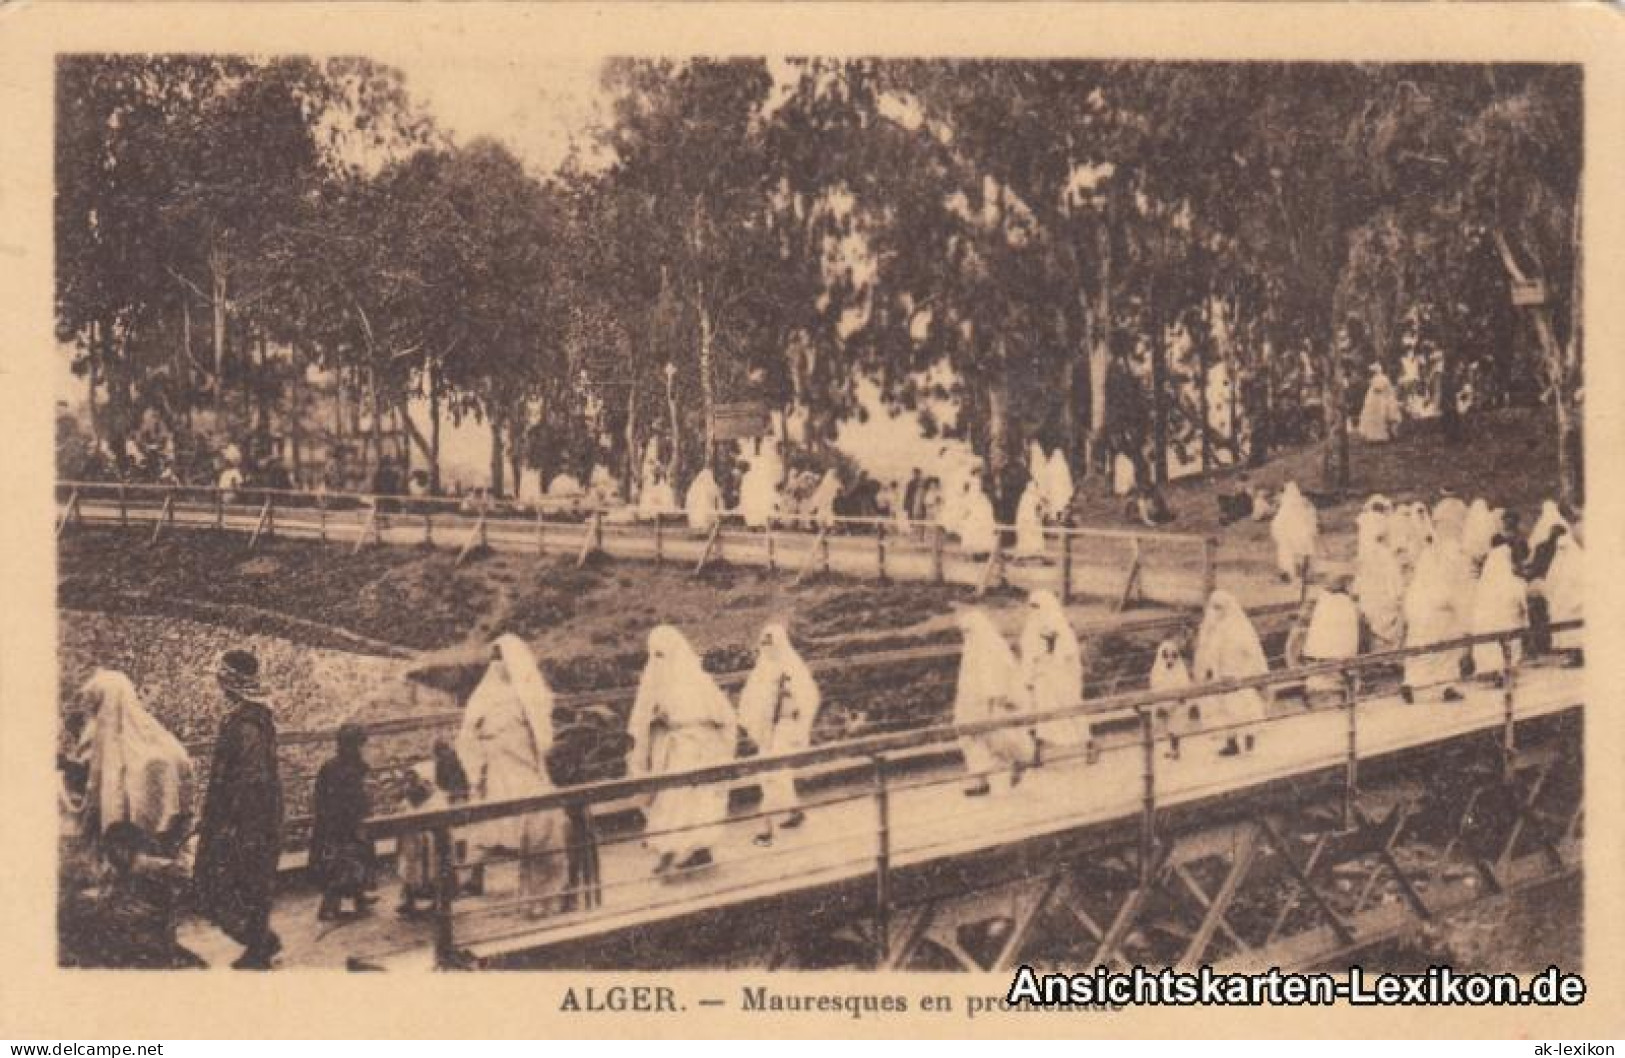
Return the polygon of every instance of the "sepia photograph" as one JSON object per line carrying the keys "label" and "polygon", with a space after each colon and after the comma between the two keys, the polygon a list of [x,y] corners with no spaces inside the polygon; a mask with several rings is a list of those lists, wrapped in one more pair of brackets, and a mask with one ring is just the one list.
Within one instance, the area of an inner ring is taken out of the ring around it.
{"label": "sepia photograph", "polygon": [[62,966],[138,968],[845,968],[1010,970],[1020,964],[1582,968],[1583,407],[1581,70],[1567,65],[1210,63],[752,57],[585,58],[476,81],[369,56],[74,54],[56,60],[55,186]]}
{"label": "sepia photograph", "polygon": [[126,5],[44,4],[0,18],[0,241],[6,606],[0,608],[6,933],[0,1037],[56,1039],[726,1036],[1451,1037],[1605,1040],[1621,979],[1621,720],[1586,703],[1612,685],[1619,416],[1620,128],[1607,103],[1625,75],[1574,11],[1547,24],[1517,5],[1107,5]]}

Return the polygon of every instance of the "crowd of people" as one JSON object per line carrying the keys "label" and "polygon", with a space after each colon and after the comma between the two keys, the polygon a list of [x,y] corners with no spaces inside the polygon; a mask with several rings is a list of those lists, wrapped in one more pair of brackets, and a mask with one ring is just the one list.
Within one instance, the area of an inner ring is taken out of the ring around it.
{"label": "crowd of people", "polygon": [[[69,741],[60,763],[70,835],[101,862],[86,888],[69,894],[63,915],[66,944],[86,965],[196,966],[201,961],[176,941],[178,916],[189,905],[243,947],[235,968],[270,968],[282,945],[270,918],[284,835],[274,713],[253,652],[237,649],[221,656],[215,677],[226,706],[201,799],[186,750],[145,708],[126,674],[100,670],[85,685],[66,725]],[[741,751],[777,756],[809,748],[821,701],[817,680],[781,623],[770,623],[758,635],[755,664],[735,702],[718,684],[681,631],[668,624],[652,629],[633,707],[624,725],[611,710],[561,710],[529,644],[509,634],[494,641],[484,674],[466,703],[457,737],[411,771],[399,805],[370,804],[364,728],[341,725],[335,753],[316,774],[309,874],[322,893],[317,917],[332,921],[369,913],[377,874],[365,821],[376,811],[426,810],[467,801],[532,798],[581,781],[583,754],[608,750],[624,760],[629,777],[654,777],[727,764]],[[1302,584],[1304,604],[1285,651],[1290,666],[1348,659],[1377,649],[1433,646],[1471,635],[1510,633],[1510,639],[1405,658],[1401,698],[1456,701],[1464,679],[1500,680],[1525,648],[1562,654],[1571,665],[1582,661],[1579,632],[1551,627],[1582,617],[1583,577],[1579,526],[1549,501],[1525,534],[1515,513],[1446,495],[1432,505],[1371,496],[1357,517],[1357,565],[1353,577],[1323,577],[1315,506],[1289,483],[1272,517],[1281,574]],[[956,725],[1017,721],[959,738],[971,797],[1017,787],[1027,770],[1061,758],[1095,759],[1091,722],[1081,715],[1019,719],[1068,711],[1083,703],[1085,674],[1080,640],[1055,594],[1040,589],[1029,595],[1014,647],[982,608],[966,606],[957,617],[963,644],[951,714]],[[518,861],[517,894],[529,915],[541,916],[599,898],[596,840],[588,807],[521,813],[463,829],[452,852],[465,892],[483,893],[488,864]],[[1264,676],[1270,665],[1257,632],[1237,597],[1219,588],[1208,599],[1189,655],[1176,639],[1158,646],[1146,679],[1154,692]],[[644,837],[656,876],[677,877],[715,862],[720,827],[729,819],[728,783],[661,787],[644,800]],[[1261,689],[1245,689],[1181,700],[1156,714],[1172,758],[1192,735],[1208,733],[1227,757],[1251,752],[1271,706]],[[413,835],[398,846],[399,914],[415,917],[438,900],[435,850],[428,835]],[[763,773],[756,843],[766,847],[806,819],[792,771]],[[1337,677],[1318,674],[1304,688],[1310,707],[1344,693]]]}
{"label": "crowd of people", "polygon": [[1583,618],[1583,548],[1578,528],[1553,500],[1543,504],[1532,528],[1525,534],[1516,511],[1493,508],[1481,497],[1469,503],[1447,493],[1430,506],[1424,502],[1397,503],[1382,495],[1370,496],[1356,519],[1356,556],[1353,577],[1333,577],[1310,589],[1311,572],[1320,558],[1315,509],[1289,484],[1272,524],[1281,575],[1304,586],[1304,605],[1295,642],[1295,661],[1330,661],[1374,650],[1433,646],[1466,637],[1510,633],[1505,649],[1494,643],[1479,643],[1468,649],[1429,652],[1406,659],[1401,693],[1408,702],[1430,694],[1449,702],[1461,699],[1459,683],[1467,677],[1498,681],[1528,641],[1536,650],[1561,652],[1571,665],[1582,662],[1578,632],[1550,628]]}

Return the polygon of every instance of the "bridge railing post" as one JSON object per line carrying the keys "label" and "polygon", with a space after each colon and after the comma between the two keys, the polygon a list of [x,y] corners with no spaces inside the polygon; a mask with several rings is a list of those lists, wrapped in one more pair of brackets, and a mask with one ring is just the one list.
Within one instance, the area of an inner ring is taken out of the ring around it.
{"label": "bridge railing post", "polygon": [[1156,840],[1155,821],[1156,806],[1154,710],[1147,706],[1139,706],[1136,710],[1139,722],[1142,757],[1142,805],[1139,844],[1139,865],[1140,883],[1142,887],[1151,885]]}
{"label": "bridge railing post", "polygon": [[125,484],[121,482],[118,487],[119,516],[121,529],[128,529],[128,514],[126,490]]}
{"label": "bridge railing post", "polygon": [[938,584],[943,583],[945,578],[944,553],[946,529],[940,524],[936,524],[934,528],[932,540],[932,577],[934,582]]}
{"label": "bridge railing post", "polygon": [[1217,553],[1220,541],[1214,536],[1209,536],[1204,539],[1203,546],[1203,600],[1209,599],[1217,587]]}
{"label": "bridge railing post", "polygon": [[1063,528],[1060,533],[1062,548],[1060,596],[1060,602],[1064,605],[1069,604],[1071,600],[1073,577],[1073,534]]}
{"label": "bridge railing post", "polygon": [[437,969],[448,969],[457,965],[453,917],[454,902],[459,888],[453,853],[452,835],[449,828],[442,826],[432,830],[432,843],[435,857],[436,885],[434,936],[435,964]]}
{"label": "bridge railing post", "polygon": [[1343,694],[1343,703],[1347,714],[1345,775],[1343,794],[1343,825],[1347,831],[1355,828],[1358,791],[1358,729],[1357,720],[1359,693],[1358,670],[1351,668],[1340,672]]}
{"label": "bridge railing post", "polygon": [[1514,691],[1515,677],[1512,645],[1514,641],[1510,636],[1503,636],[1497,644],[1502,654],[1503,726],[1503,766],[1506,777],[1510,782],[1516,770],[1516,721]]}
{"label": "bridge railing post", "polygon": [[887,761],[884,755],[875,755],[872,760],[873,793],[876,809],[876,876],[874,922],[875,964],[883,968],[890,958],[890,919],[891,887],[890,882],[891,848],[889,792],[887,782]]}
{"label": "bridge railing post", "polygon": [[877,578],[882,583],[887,582],[886,551],[886,525],[884,521],[876,524],[876,544]]}

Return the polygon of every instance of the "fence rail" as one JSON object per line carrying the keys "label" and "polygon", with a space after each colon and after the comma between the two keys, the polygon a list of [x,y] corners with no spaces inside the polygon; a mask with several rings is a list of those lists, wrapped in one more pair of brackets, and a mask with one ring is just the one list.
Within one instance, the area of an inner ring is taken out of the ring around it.
{"label": "fence rail", "polygon": [[724,512],[701,534],[690,533],[684,512],[544,497],[528,503],[270,489],[59,481],[57,536],[76,524],[150,524],[153,543],[176,528],[210,528],[247,533],[251,548],[262,539],[283,536],[351,543],[355,548],[384,543],[419,543],[458,549],[459,562],[477,545],[510,552],[576,554],[581,561],[592,552],[658,561],[696,561],[696,574],[715,560],[810,572],[814,569],[880,579],[964,584],[981,590],[1000,585],[1052,588],[1066,601],[1080,594],[1108,599],[1122,606],[1138,599],[1176,605],[1198,605],[1216,584],[1219,544],[1215,537],[1148,530],[1046,526],[1042,555],[1018,556],[1009,551],[1016,527],[998,526],[998,546],[990,553],[966,551],[940,523],[851,516],[776,517],[763,527],[746,527],[736,512]]}

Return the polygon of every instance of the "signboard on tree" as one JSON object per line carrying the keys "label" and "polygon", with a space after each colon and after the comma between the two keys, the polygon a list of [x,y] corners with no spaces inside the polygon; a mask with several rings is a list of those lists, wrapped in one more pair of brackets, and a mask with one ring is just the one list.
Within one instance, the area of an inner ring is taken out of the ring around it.
{"label": "signboard on tree", "polygon": [[770,418],[766,405],[758,400],[717,405],[714,414],[716,439],[721,440],[751,439],[766,436],[770,431]]}

